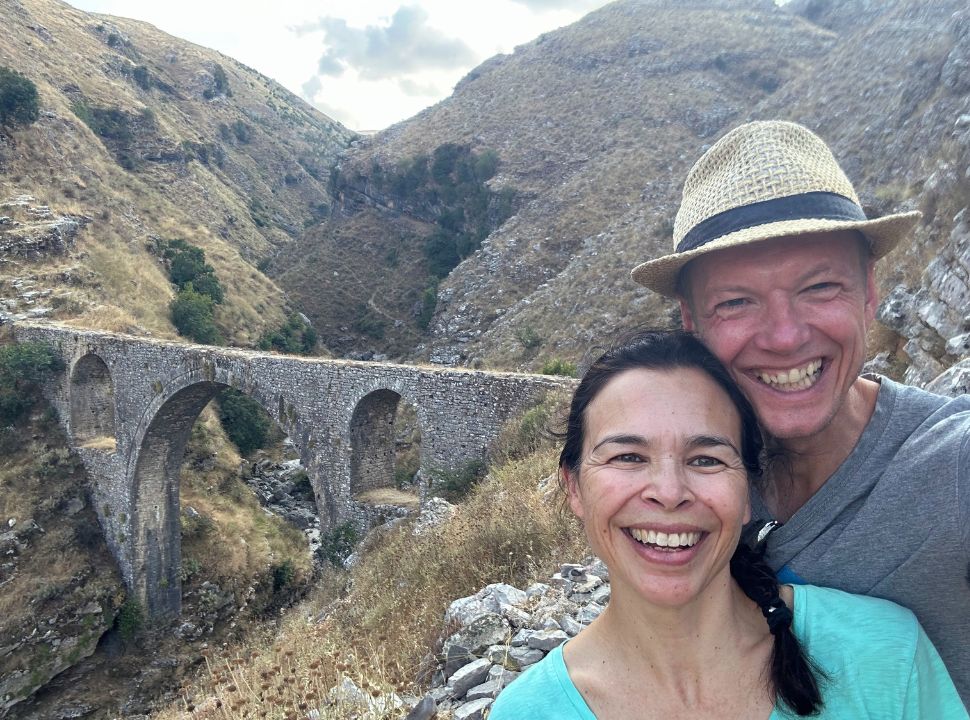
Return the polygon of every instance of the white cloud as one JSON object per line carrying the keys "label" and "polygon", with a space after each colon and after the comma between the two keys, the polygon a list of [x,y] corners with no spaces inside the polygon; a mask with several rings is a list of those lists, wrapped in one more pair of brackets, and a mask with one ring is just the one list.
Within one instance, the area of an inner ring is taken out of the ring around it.
{"label": "white cloud", "polygon": [[472,49],[461,39],[449,36],[428,24],[428,12],[417,6],[400,6],[386,25],[371,24],[363,28],[351,27],[345,19],[331,16],[321,18],[314,24],[300,26],[301,33],[319,29],[324,35],[323,41],[327,49],[318,61],[318,72],[323,75],[340,76],[348,68],[353,68],[363,80],[372,80],[401,76],[427,69],[439,69],[472,64],[479,59]]}

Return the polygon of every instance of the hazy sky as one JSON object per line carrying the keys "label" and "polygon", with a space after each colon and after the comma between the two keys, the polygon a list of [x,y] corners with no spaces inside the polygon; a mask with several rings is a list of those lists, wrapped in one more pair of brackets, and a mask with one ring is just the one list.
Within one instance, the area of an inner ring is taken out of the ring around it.
{"label": "hazy sky", "polygon": [[590,10],[605,4],[607,0],[315,0],[236,0],[169,0],[163,1],[101,0],[67,0],[81,10],[142,19],[175,36],[218,50],[269,76],[354,130],[378,130],[408,117],[449,95],[455,83],[474,66],[498,52],[507,52],[547,31],[573,22]]}

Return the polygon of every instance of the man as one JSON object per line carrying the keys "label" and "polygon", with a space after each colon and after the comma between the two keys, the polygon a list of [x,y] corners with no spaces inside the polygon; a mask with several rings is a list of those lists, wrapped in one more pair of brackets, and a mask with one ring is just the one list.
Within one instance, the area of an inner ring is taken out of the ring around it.
{"label": "man", "polygon": [[873,265],[907,235],[920,217],[916,211],[867,220],[854,190],[824,142],[801,125],[774,121],[749,123],[731,131],[705,153],[688,174],[674,228],[674,253],[642,264],[633,270],[634,280],[680,302],[684,327],[695,332],[726,365],[758,413],[774,455],[761,490],[753,499],[753,516],[781,522],[767,537],[767,558],[785,582],[807,582],[887,598],[913,610],[938,648],[965,703],[970,705],[970,396],[949,400],[875,376],[859,376],[866,354],[865,339],[878,305]]}

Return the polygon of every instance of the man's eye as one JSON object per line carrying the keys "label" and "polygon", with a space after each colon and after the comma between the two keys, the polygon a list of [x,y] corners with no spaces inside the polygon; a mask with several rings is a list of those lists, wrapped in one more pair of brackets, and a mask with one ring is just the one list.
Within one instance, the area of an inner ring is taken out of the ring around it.
{"label": "man's eye", "polygon": [[746,298],[734,298],[717,303],[714,310],[725,312],[735,311],[744,307],[748,302]]}

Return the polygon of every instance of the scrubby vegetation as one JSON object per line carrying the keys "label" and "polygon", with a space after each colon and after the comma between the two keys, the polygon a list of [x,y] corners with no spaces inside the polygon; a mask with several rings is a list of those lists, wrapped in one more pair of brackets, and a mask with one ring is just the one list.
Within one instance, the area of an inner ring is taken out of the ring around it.
{"label": "scrubby vegetation", "polygon": [[575,363],[559,358],[553,358],[545,362],[540,369],[540,374],[570,377],[576,377],[577,368]]}
{"label": "scrubby vegetation", "polygon": [[260,404],[250,396],[228,387],[221,394],[218,401],[220,421],[228,437],[236,446],[242,455],[248,455],[257,449],[265,447],[268,440],[272,422]]}
{"label": "scrubby vegetation", "polygon": [[[420,241],[428,272],[415,323],[422,330],[428,327],[436,304],[438,283],[465,258],[477,250],[486,236],[512,215],[514,193],[507,190],[495,192],[486,184],[496,173],[500,164],[498,154],[490,149],[476,152],[466,145],[446,143],[437,147],[430,155],[422,154],[404,160],[388,170],[375,161],[368,176],[345,177],[335,168],[331,174],[331,188],[335,195],[350,190],[366,182],[375,192],[392,198],[395,206],[402,208],[414,215],[434,221],[434,230]],[[376,339],[383,338],[383,320],[361,304],[354,328],[358,332]],[[388,267],[396,267],[399,255],[392,247],[383,258]]]}
{"label": "scrubby vegetation", "polygon": [[30,125],[39,118],[38,96],[36,86],[29,78],[17,71],[4,66],[0,66],[0,126],[14,127]]}
{"label": "scrubby vegetation", "polygon": [[0,344],[0,422],[7,423],[14,422],[29,410],[40,395],[39,385],[49,374],[63,368],[63,364],[48,345],[38,342]]}
{"label": "scrubby vegetation", "polygon": [[321,719],[355,717],[359,710],[336,701],[325,702],[331,690],[345,676],[376,696],[389,691],[420,693],[427,689],[431,656],[439,647],[444,611],[453,600],[473,593],[488,583],[504,581],[523,586],[552,572],[561,561],[579,559],[589,553],[582,530],[573,518],[563,516],[553,480],[556,452],[541,418],[557,417],[564,399],[556,396],[508,426],[495,456],[503,458],[469,494],[449,521],[416,536],[408,523],[387,531],[365,551],[351,571],[331,567],[310,598],[285,616],[277,636],[209,655],[200,685],[185,690],[182,701],[159,715],[157,720],[174,720],[189,707],[209,718],[229,719],[306,717],[314,707]]}
{"label": "scrubby vegetation", "polygon": [[214,320],[214,302],[209,295],[196,292],[191,282],[185,285],[177,294],[170,304],[171,319],[179,334],[201,344],[217,345],[223,343],[223,338]]}
{"label": "scrubby vegetation", "polygon": [[295,313],[289,316],[286,323],[279,328],[263,335],[258,342],[258,347],[263,350],[276,350],[284,353],[309,355],[314,351],[317,341],[317,333],[304,318]]}

